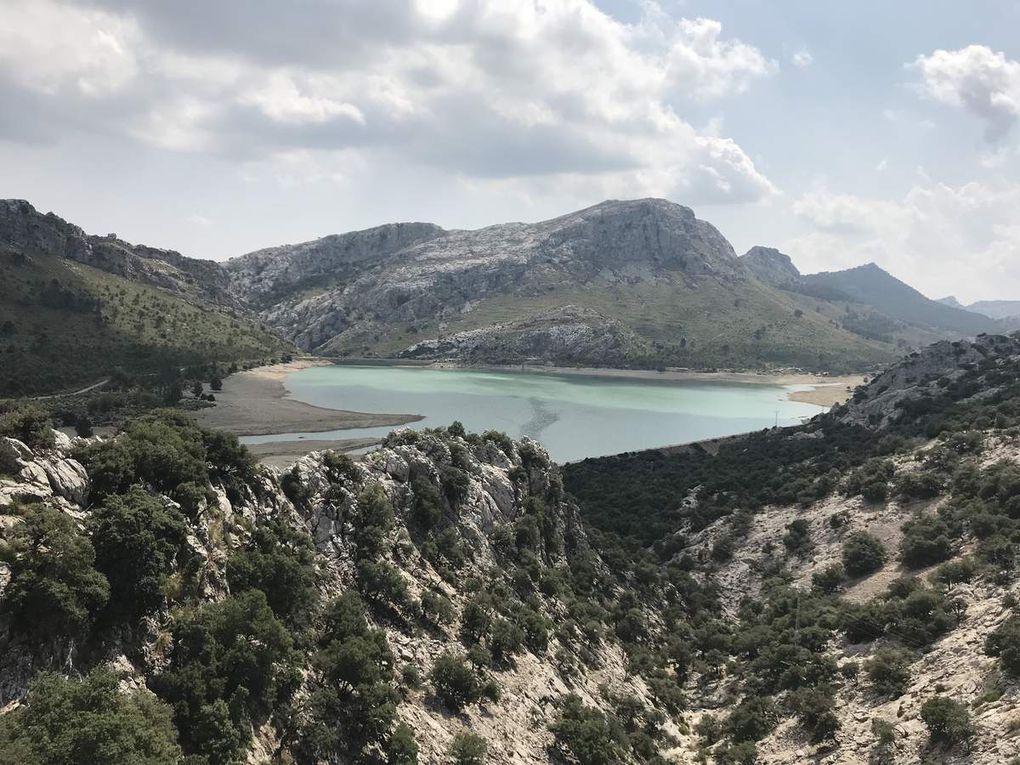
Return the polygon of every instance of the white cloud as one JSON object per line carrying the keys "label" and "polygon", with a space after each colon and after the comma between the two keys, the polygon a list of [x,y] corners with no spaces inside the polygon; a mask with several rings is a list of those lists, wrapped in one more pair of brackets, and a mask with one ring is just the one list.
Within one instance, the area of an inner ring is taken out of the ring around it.
{"label": "white cloud", "polygon": [[973,182],[956,187],[923,180],[896,202],[820,190],[804,195],[792,206],[795,214],[811,226],[810,232],[785,243],[787,249],[804,271],[852,267],[872,260],[933,298],[952,293],[969,300],[988,296],[988,285],[993,283],[1000,298],[1020,295],[1020,223],[1016,214],[1020,207],[1020,183],[983,183]]}
{"label": "white cloud", "polygon": [[791,60],[794,65],[799,68],[806,68],[812,65],[814,58],[812,53],[806,49],[800,49],[792,55]]}
{"label": "white cloud", "polygon": [[1020,62],[1007,58],[1003,52],[995,52],[983,45],[972,45],[955,51],[937,50],[927,56],[919,56],[914,65],[920,74],[923,91],[930,97],[940,102],[966,110],[984,121],[989,139],[997,140],[1007,133],[1020,116]]}
{"label": "white cloud", "polygon": [[50,0],[4,0],[0,28],[0,73],[6,73],[16,82],[32,90],[59,97],[70,94],[91,97],[109,96],[125,88],[137,75],[139,66],[135,48],[140,38],[138,27],[131,19],[97,10],[69,6]]}
{"label": "white cloud", "polygon": [[213,224],[212,223],[211,219],[201,214],[197,213],[190,215],[186,218],[187,222],[197,226],[207,227]]}
{"label": "white cloud", "polygon": [[[777,67],[753,46],[726,36],[717,20],[672,18],[652,3],[639,23],[624,24],[603,13],[589,0],[382,0],[367,5],[351,0],[310,0],[301,15],[224,0],[216,8],[186,0],[174,4],[99,0],[10,0],[0,41],[0,76],[13,73],[16,85],[54,93],[70,87],[88,95],[117,96],[112,106],[70,107],[67,123],[87,122],[90,129],[124,135],[160,148],[250,159],[299,156],[313,177],[334,177],[334,154],[346,165],[353,150],[362,156],[441,168],[457,175],[482,179],[599,178],[622,194],[648,187],[684,194],[687,202],[755,200],[775,191],[738,144],[725,137],[697,129],[682,117],[686,101],[733,96]],[[243,6],[246,23],[241,29],[220,22]]]}

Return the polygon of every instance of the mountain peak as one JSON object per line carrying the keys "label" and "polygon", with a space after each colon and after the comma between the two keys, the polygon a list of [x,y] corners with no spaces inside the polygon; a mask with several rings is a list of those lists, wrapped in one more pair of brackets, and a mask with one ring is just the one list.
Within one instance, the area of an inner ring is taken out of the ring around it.
{"label": "mountain peak", "polygon": [[759,280],[775,286],[782,286],[791,284],[800,280],[801,274],[788,255],[774,248],[762,246],[754,246],[739,259]]}

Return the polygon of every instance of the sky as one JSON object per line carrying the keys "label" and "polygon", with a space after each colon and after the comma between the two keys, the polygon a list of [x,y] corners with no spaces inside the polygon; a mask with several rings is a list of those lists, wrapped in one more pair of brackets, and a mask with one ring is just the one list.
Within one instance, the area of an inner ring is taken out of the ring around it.
{"label": "sky", "polygon": [[739,253],[759,244],[787,251],[804,273],[875,262],[934,298],[1020,299],[1020,16],[1015,0],[855,0],[293,0],[0,0],[0,196],[23,198],[88,230],[219,261],[259,248],[397,221],[424,220],[452,229],[545,219],[609,199],[659,196],[690,207],[721,230]]}

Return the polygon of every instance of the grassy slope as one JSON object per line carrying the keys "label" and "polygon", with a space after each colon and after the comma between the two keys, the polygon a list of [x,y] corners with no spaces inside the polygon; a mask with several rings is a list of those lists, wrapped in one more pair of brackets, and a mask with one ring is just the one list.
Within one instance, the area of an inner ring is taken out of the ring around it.
{"label": "grassy slope", "polygon": [[[893,345],[865,339],[838,326],[839,306],[750,282],[722,282],[704,278],[694,286],[681,281],[555,289],[539,295],[503,295],[481,301],[471,311],[447,321],[447,334],[498,324],[509,324],[571,304],[591,308],[624,324],[649,342],[633,351],[632,363],[639,366],[670,365],[700,367],[729,367],[794,366],[841,371],[865,369],[888,362],[898,355]],[[378,355],[393,355],[415,342],[436,336],[438,328],[435,323],[382,327],[372,336],[351,337],[345,349],[352,353],[364,352],[366,344]]]}
{"label": "grassy slope", "polygon": [[195,305],[156,288],[139,284],[71,261],[40,255],[23,258],[0,252],[0,396],[48,392],[91,383],[117,367],[148,373],[166,366],[183,366],[208,362],[266,358],[286,352],[288,346],[274,336],[223,309]]}

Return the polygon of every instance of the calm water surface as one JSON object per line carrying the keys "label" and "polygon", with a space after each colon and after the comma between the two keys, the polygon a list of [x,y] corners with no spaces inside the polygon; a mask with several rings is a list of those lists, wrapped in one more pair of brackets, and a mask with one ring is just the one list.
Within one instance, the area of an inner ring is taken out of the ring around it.
{"label": "calm water surface", "polygon": [[[806,386],[627,379],[541,373],[382,367],[337,366],[308,368],[292,374],[284,381],[292,399],[324,407],[365,412],[421,414],[425,419],[407,426],[413,428],[445,426],[457,419],[470,431],[501,430],[516,438],[527,436],[543,442],[555,461],[562,462],[736,434],[772,426],[793,424],[823,411],[822,407],[785,400],[788,393]],[[374,437],[387,434],[393,428],[385,427],[247,437],[242,441],[253,443],[287,440]]]}

